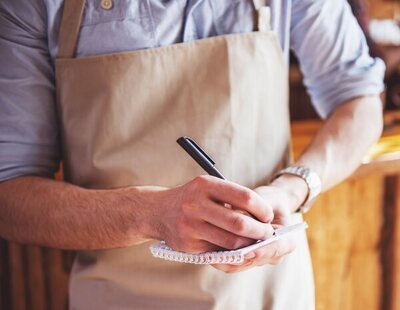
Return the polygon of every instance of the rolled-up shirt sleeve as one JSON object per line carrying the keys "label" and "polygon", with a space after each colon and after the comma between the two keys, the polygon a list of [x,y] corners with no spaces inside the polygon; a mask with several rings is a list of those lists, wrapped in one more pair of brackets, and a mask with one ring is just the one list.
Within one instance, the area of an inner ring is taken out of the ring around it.
{"label": "rolled-up shirt sleeve", "polygon": [[314,106],[321,117],[325,118],[339,105],[348,100],[359,96],[380,94],[384,88],[383,80],[385,68],[384,63],[379,59],[370,57],[366,40],[346,0],[293,0],[291,24],[291,48],[298,57],[304,77],[304,83],[311,97]]}
{"label": "rolled-up shirt sleeve", "polygon": [[59,145],[54,88],[54,70],[48,50],[46,30],[46,9],[41,5],[42,1],[28,1],[15,0],[11,1],[0,1],[0,181],[2,181],[24,175],[37,175],[50,177],[57,171],[59,163]]}

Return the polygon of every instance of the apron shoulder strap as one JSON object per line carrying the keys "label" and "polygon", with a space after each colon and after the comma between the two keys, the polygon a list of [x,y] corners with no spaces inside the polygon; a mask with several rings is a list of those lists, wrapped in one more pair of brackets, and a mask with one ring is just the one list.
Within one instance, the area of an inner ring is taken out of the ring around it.
{"label": "apron shoulder strap", "polygon": [[72,58],[75,56],[75,52],[79,34],[84,9],[85,5],[85,0],[65,0],[64,3],[64,10],[63,10],[59,35],[58,53],[57,58]]}
{"label": "apron shoulder strap", "polygon": [[271,23],[271,11],[269,6],[267,6],[267,0],[253,0],[253,3],[255,8],[258,13],[257,27],[259,32],[266,32],[271,30],[270,21]]}
{"label": "apron shoulder strap", "polygon": [[267,6],[267,0],[253,0],[253,3],[256,9],[257,10],[258,10],[262,7]]}

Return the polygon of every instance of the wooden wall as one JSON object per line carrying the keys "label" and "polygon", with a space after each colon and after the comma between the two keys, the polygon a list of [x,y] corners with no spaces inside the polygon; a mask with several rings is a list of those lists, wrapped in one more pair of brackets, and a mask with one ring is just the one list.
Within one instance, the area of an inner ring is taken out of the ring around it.
{"label": "wooden wall", "polygon": [[381,205],[383,197],[383,177],[378,175],[344,183],[328,194],[322,195],[311,212],[307,215],[306,219],[310,226],[309,231],[309,238],[314,268],[316,288],[316,308],[321,310],[326,309],[339,309],[343,310],[364,309],[381,309],[383,294],[383,284],[381,258],[381,228],[384,220]]}
{"label": "wooden wall", "polygon": [[390,1],[386,0],[369,0],[369,7],[371,18],[378,19],[393,19],[397,16],[396,15],[400,13],[399,8],[400,10],[400,2],[397,0]]}
{"label": "wooden wall", "polygon": [[1,278],[0,287],[0,309],[9,310],[62,310],[67,309],[68,299],[68,276],[72,260],[72,253],[46,248],[42,248],[31,246],[25,246],[0,240],[0,274]]}

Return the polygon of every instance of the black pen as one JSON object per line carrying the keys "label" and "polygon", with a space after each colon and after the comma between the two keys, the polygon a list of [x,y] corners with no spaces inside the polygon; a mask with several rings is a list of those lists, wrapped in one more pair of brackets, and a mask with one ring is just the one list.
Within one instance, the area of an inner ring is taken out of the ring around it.
{"label": "black pen", "polygon": [[176,142],[199,164],[208,174],[221,179],[225,179],[225,177],[219,172],[215,166],[215,163],[209,155],[203,150],[201,148],[194,140],[188,137],[184,136],[179,138]]}

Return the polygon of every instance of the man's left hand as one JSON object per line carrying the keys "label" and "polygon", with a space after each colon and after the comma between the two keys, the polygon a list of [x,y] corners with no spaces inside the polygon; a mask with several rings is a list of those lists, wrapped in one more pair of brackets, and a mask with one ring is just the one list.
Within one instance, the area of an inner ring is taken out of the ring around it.
{"label": "man's left hand", "polygon": [[[269,203],[274,213],[274,218],[272,222],[275,229],[290,225],[292,224],[291,215],[292,213],[301,203],[300,199],[289,190],[289,184],[301,187],[304,181],[296,177],[289,176],[285,176],[280,180],[268,186],[263,186],[254,190]],[[295,249],[296,245],[294,240],[290,235],[277,241],[256,250],[245,255],[245,261],[240,265],[218,264],[212,266],[227,273],[233,273],[242,271],[257,266],[261,266],[266,264],[275,265],[279,264],[283,259]]]}

